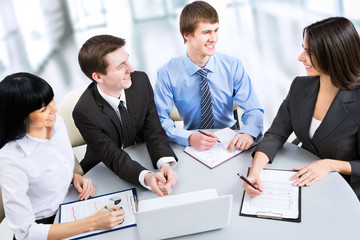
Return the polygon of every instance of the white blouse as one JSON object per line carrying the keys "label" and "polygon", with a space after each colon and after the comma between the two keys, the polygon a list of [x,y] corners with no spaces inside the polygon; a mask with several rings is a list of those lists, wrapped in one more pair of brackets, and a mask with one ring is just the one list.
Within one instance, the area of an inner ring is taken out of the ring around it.
{"label": "white blouse", "polygon": [[28,135],[21,139],[7,143],[0,151],[0,182],[2,191],[3,201],[6,217],[11,228],[14,232],[17,239],[47,239],[49,229],[50,225],[39,224],[35,223],[35,220],[49,217],[55,214],[58,209],[59,205],[65,198],[68,192],[73,177],[74,161],[74,157],[64,121],[58,114],[57,121],[54,126],[50,140],[34,138]]}
{"label": "white blouse", "polygon": [[312,119],[309,130],[309,138],[312,139],[315,133],[315,132],[318,128],[322,122],[323,121],[318,120],[313,117],[312,118]]}

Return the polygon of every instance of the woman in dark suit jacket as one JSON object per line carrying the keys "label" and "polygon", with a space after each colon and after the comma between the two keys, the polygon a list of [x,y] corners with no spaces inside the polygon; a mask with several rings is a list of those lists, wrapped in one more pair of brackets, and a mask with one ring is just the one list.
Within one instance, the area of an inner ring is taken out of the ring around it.
{"label": "woman in dark suit jacket", "polygon": [[263,188],[259,176],[265,165],[273,160],[278,151],[293,131],[302,144],[302,147],[318,156],[321,160],[293,169],[298,171],[290,180],[296,180],[294,184],[300,186],[310,186],[324,177],[330,172],[335,171],[340,173],[350,185],[360,200],[360,38],[352,23],[348,19],[341,17],[334,17],[317,22],[305,28],[303,34],[303,51],[297,59],[305,65],[308,77],[295,77],[288,94],[281,106],[270,128],[265,134],[263,139],[254,151],[254,160],[248,178],[259,187],[260,191],[254,189],[243,183],[243,188],[252,196],[259,196]]}

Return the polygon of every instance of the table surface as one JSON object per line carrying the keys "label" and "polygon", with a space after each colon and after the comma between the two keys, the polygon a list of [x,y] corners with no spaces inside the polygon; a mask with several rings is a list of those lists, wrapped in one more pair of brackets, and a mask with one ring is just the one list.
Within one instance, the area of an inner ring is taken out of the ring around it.
{"label": "table surface", "polygon": [[[323,179],[310,187],[302,187],[301,211],[302,217],[301,223],[290,222],[239,216],[240,207],[243,195],[242,182],[236,174],[240,173],[245,175],[252,162],[251,151],[245,152],[213,169],[210,169],[185,153],[182,145],[170,144],[180,160],[175,168],[179,178],[178,183],[174,186],[172,194],[176,194],[212,188],[216,189],[219,195],[233,194],[231,225],[225,228],[176,238],[177,239],[204,239],[208,240],[229,239],[325,239],[359,239],[358,231],[360,220],[360,203],[351,188],[339,174],[334,172],[330,173]],[[98,195],[134,187],[133,185],[122,180],[107,168],[104,164],[100,163],[84,176],[92,179]],[[281,169],[289,169],[306,164],[318,158],[303,149],[290,143],[285,143],[284,147],[279,151],[272,164],[268,164],[266,168]],[[125,149],[131,157],[149,169],[153,169],[145,144],[138,144]],[[87,239],[140,239],[136,227],[132,227],[95,236]],[[136,186],[139,201],[157,197],[152,192],[144,188]],[[77,195],[75,189],[71,189],[64,202],[75,200]],[[216,217],[209,214],[209,218]]]}

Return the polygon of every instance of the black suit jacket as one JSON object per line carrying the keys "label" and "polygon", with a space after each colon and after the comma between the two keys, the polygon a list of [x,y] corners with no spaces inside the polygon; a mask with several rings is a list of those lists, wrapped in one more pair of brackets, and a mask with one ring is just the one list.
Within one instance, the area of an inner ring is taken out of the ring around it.
{"label": "black suit jacket", "polygon": [[[94,82],[89,85],[80,98],[73,111],[73,117],[76,125],[87,144],[86,154],[84,158],[80,163],[85,173],[101,161],[121,178],[135,184],[139,184],[138,177],[141,171],[146,169],[137,162],[132,160],[128,154],[121,148],[122,144],[122,132],[121,123],[113,108],[102,98],[97,89],[96,84]],[[147,75],[143,72],[135,72],[131,74],[132,84],[130,88],[125,90],[127,108],[132,120],[136,133],[136,142],[145,142],[153,164],[154,169],[159,158],[164,157],[171,156],[177,159],[168,142],[168,138],[160,123],[153,95],[153,90]]]}
{"label": "black suit jacket", "polygon": [[316,155],[322,159],[327,158],[346,161],[351,163],[352,172],[350,176],[342,175],[350,184],[360,200],[360,90],[340,90],[333,101],[328,111],[321,124],[316,131],[312,139],[309,136],[309,129],[316,102],[320,84],[320,77],[297,77],[293,82],[286,98],[281,105],[275,118],[270,128],[265,134],[263,139],[253,152],[258,151],[264,152],[270,158],[270,162],[273,160],[278,150],[288,138],[293,131],[302,144],[302,147]]}

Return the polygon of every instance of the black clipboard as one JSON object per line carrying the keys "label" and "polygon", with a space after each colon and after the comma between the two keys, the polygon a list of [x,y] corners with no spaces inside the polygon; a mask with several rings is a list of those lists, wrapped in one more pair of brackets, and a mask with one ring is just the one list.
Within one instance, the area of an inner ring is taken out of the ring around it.
{"label": "black clipboard", "polygon": [[[298,203],[298,217],[296,218],[284,218],[281,213],[263,212],[259,212],[256,214],[248,214],[242,213],[242,210],[245,196],[246,192],[244,191],[241,203],[240,208],[239,216],[244,216],[248,217],[261,218],[275,220],[293,222],[300,223],[301,221],[301,187],[297,187],[299,188]],[[264,170],[285,171],[290,171],[295,173],[296,171],[291,170],[277,169],[264,168]],[[250,169],[249,167],[248,171],[247,176],[248,174]]]}
{"label": "black clipboard", "polygon": [[[137,195],[136,188],[129,188],[131,189],[127,189],[109,193],[89,198],[88,200],[77,200],[60,204],[59,209],[59,223],[61,223],[61,216],[62,206],[72,204],[74,203],[87,201],[92,200],[98,198],[102,198],[111,196],[120,193],[128,191],[131,191],[132,194],[130,204],[131,204],[131,208],[133,212],[137,211],[138,206],[137,205]],[[136,226],[136,223],[128,225],[127,225],[107,230],[99,230],[87,232],[67,238],[67,239],[71,239],[73,240],[77,239],[81,239],[101,234],[113,231],[115,231],[127,228]]]}

